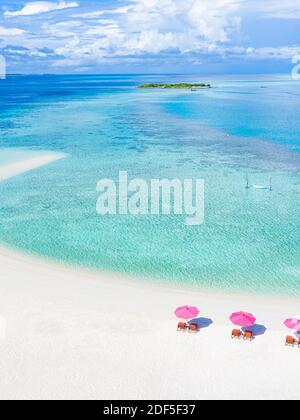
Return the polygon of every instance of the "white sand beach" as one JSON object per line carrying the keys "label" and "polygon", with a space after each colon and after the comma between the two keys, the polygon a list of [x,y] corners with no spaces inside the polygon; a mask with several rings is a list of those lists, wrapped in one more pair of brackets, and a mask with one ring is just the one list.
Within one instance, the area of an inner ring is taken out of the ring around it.
{"label": "white sand beach", "polygon": [[[0,248],[0,312],[2,323],[0,370],[0,399],[227,399],[300,399],[300,385],[297,377],[300,348],[285,348],[284,343],[288,330],[281,324],[287,316],[299,313],[299,300],[223,294],[185,290],[177,290],[170,287],[106,273],[94,273],[79,269],[61,266],[20,254],[6,248]],[[232,341],[230,335],[232,327],[227,317],[234,311],[242,309],[252,311],[257,316],[257,323],[265,326],[268,330],[252,342]],[[214,322],[196,335],[176,332],[177,320],[172,311],[181,304],[196,304],[201,310],[200,317],[210,319]],[[6,325],[5,335],[3,329],[4,321]]]}
{"label": "white sand beach", "polygon": [[[299,300],[290,298],[276,298],[236,294],[231,296],[220,292],[178,289],[167,284],[137,279],[105,272],[97,272],[56,264],[3,247],[0,251],[0,399],[250,399],[299,399],[300,389],[296,375],[296,364],[300,356],[300,349],[284,347],[285,336],[290,332],[283,326],[283,319],[299,312]],[[257,330],[259,334],[253,343],[231,340],[232,326],[228,318],[232,312],[238,310],[245,310],[254,313],[257,318]],[[0,182],[63,158],[65,155],[50,152],[0,167]],[[176,327],[178,321],[174,315],[174,308],[186,304],[197,305],[201,311],[200,316],[203,327],[197,335],[177,332]]]}
{"label": "white sand beach", "polygon": [[40,155],[39,156],[29,157],[27,159],[23,159],[19,161],[4,165],[0,167],[0,182],[24,173],[51,163],[58,160],[62,159],[66,157],[66,155],[62,153],[51,152],[47,152]]}

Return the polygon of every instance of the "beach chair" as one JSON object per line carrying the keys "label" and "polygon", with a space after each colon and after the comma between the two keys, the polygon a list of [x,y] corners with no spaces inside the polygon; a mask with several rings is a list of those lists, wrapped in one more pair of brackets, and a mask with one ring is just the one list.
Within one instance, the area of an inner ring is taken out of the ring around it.
{"label": "beach chair", "polygon": [[236,329],[235,328],[232,332],[231,338],[234,339],[241,339],[242,335],[242,334],[241,330]]}
{"label": "beach chair", "polygon": [[243,337],[244,340],[247,341],[252,341],[254,340],[254,336],[252,331],[245,331]]}
{"label": "beach chair", "polygon": [[187,328],[187,324],[183,322],[179,322],[177,327],[177,331],[180,331],[185,332]]}
{"label": "beach chair", "polygon": [[188,327],[188,332],[191,333],[197,333],[198,331],[198,325],[195,323],[190,323]]}
{"label": "beach chair", "polygon": [[296,342],[295,338],[291,336],[287,336],[286,339],[286,344],[284,345],[294,347],[296,343]]}

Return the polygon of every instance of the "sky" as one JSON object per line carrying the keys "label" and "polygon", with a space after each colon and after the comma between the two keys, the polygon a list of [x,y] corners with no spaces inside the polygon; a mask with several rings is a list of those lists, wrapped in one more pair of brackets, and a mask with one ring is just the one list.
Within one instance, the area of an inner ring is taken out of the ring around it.
{"label": "sky", "polygon": [[218,74],[285,73],[292,71],[292,57],[300,56],[300,0],[64,0],[42,1],[1,0],[0,9],[0,54],[5,58],[9,73],[188,73]]}

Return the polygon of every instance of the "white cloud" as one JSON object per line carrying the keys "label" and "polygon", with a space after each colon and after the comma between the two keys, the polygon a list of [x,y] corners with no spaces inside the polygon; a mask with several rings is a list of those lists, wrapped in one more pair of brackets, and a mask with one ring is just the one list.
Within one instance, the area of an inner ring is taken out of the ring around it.
{"label": "white cloud", "polygon": [[76,29],[80,29],[81,25],[81,22],[77,21],[73,21],[69,20],[71,21],[60,22],[54,23],[56,24],[51,24],[47,22],[42,24],[41,28],[42,30],[40,35],[44,34],[53,36],[57,38],[67,38],[72,37],[76,35]]}
{"label": "white cloud", "polygon": [[247,13],[255,13],[258,18],[269,18],[292,19],[300,19],[300,0],[269,0],[265,1],[259,0],[240,0],[244,10]]}
{"label": "white cloud", "polygon": [[0,36],[7,37],[17,36],[21,36],[21,35],[25,34],[25,31],[21,29],[17,28],[9,28],[1,27],[0,25]]}
{"label": "white cloud", "polygon": [[72,18],[77,18],[90,19],[94,19],[99,17],[102,16],[107,13],[105,10],[99,10],[97,11],[84,13],[78,14],[73,15]]}
{"label": "white cloud", "polygon": [[65,59],[67,63],[77,62],[88,63],[92,61],[97,62],[102,62],[120,57],[126,58],[133,56],[136,61],[140,55],[149,54],[157,54],[171,50],[184,54],[189,53],[202,53],[217,54],[221,50],[219,44],[227,44],[233,32],[239,30],[240,22],[238,14],[240,0],[129,0],[128,5],[116,9],[102,10],[83,14],[73,15],[72,18],[82,18],[82,24],[78,31],[58,25],[47,25],[42,26],[46,33],[60,37],[70,37],[54,49],[55,54],[61,57],[60,65]]}
{"label": "white cloud", "polygon": [[200,38],[214,42],[227,42],[230,38],[230,33],[239,28],[239,19],[237,15],[240,8],[240,0],[139,0],[133,0],[131,11],[123,16],[120,20],[127,32],[137,32],[142,33],[151,30],[163,34],[172,33],[175,40],[177,36],[182,40],[186,33],[189,40],[194,44],[197,38]]}
{"label": "white cloud", "polygon": [[116,15],[120,14],[125,14],[129,12],[132,8],[131,4],[126,6],[121,7],[114,9],[106,9],[90,12],[78,14],[71,16],[74,18],[93,19],[97,18],[104,15],[113,14],[111,15],[116,14]]}
{"label": "white cloud", "polygon": [[[96,62],[129,57],[138,57],[145,54],[157,54],[171,50],[184,54],[198,54],[217,55],[224,57],[237,56],[244,56],[256,58],[290,58],[294,50],[284,48],[249,49],[232,45],[231,40],[232,35],[240,30],[242,8],[249,0],[131,0],[127,7],[121,9],[121,13],[115,13],[111,10],[91,12],[80,16],[89,19],[94,18],[92,27],[88,21],[84,21],[86,29],[78,36],[63,46],[55,49],[55,53],[62,57],[61,64],[65,58],[69,63],[76,62],[88,63],[92,61]],[[113,14],[113,19],[100,19],[95,22],[95,18],[106,14]]]}
{"label": "white cloud", "polygon": [[[247,57],[251,59],[289,59],[299,51],[297,46],[270,48],[249,48],[234,42],[237,34],[239,41],[246,38],[239,35],[242,27],[241,22],[245,16],[255,19],[270,17],[293,18],[300,15],[300,0],[270,0],[266,1],[258,0],[123,0],[121,7],[99,10],[91,5],[84,9],[84,13],[67,13],[63,21],[49,20],[47,15],[45,19],[37,19],[32,26],[28,35],[21,29],[2,29],[2,40],[15,35],[14,43],[26,48],[38,56],[40,50],[49,49],[57,66],[91,66],[101,63],[124,62],[136,63],[140,60],[155,60],[157,56],[161,60],[182,57],[190,62],[200,63],[205,61],[205,56],[224,59]],[[30,2],[23,9],[16,12],[6,12],[6,16],[29,16],[79,6],[75,1],[57,1],[55,2]]]}
{"label": "white cloud", "polygon": [[19,49],[9,48],[5,48],[5,55],[9,54],[15,56],[37,57],[41,58],[45,58],[49,55],[48,54],[42,51],[35,50]]}
{"label": "white cloud", "polygon": [[300,53],[300,44],[299,46],[295,45],[297,46],[289,46],[273,47],[269,47],[257,48],[249,47],[246,51],[247,56],[251,58],[258,59],[277,59],[287,60],[291,59],[296,55]]}
{"label": "white cloud", "polygon": [[125,6],[114,9],[110,11],[113,14],[125,14],[129,12],[132,8],[132,6],[128,5],[129,6]]}
{"label": "white cloud", "polygon": [[38,1],[36,2],[31,2],[25,5],[21,10],[13,12],[7,11],[4,14],[4,16],[9,17],[25,16],[29,16],[41,14],[64,9],[71,8],[79,7],[79,3],[72,1],[73,2],[60,1],[56,3],[44,1]]}

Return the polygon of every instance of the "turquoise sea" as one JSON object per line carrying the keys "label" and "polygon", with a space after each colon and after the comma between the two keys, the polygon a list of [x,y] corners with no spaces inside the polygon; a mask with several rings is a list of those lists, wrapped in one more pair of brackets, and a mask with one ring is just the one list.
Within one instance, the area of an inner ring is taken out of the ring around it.
{"label": "turquoise sea", "polygon": [[[180,284],[222,289],[240,289],[249,292],[300,295],[300,83],[283,76],[237,76],[231,77],[103,75],[99,76],[45,76],[11,76],[0,82],[0,165],[18,160],[24,156],[46,150],[68,153],[68,157],[55,163],[0,183],[0,241],[5,244],[59,261],[138,275]],[[119,170],[127,170],[130,178],[205,178],[205,224],[200,226],[185,226],[183,216],[99,216],[96,212],[96,182],[102,178],[118,179]],[[145,82],[165,82],[185,81],[213,83],[214,89],[195,92],[170,90],[139,90],[134,87]],[[248,172],[252,184],[268,184],[271,175],[274,191],[245,189],[245,177]]]}

